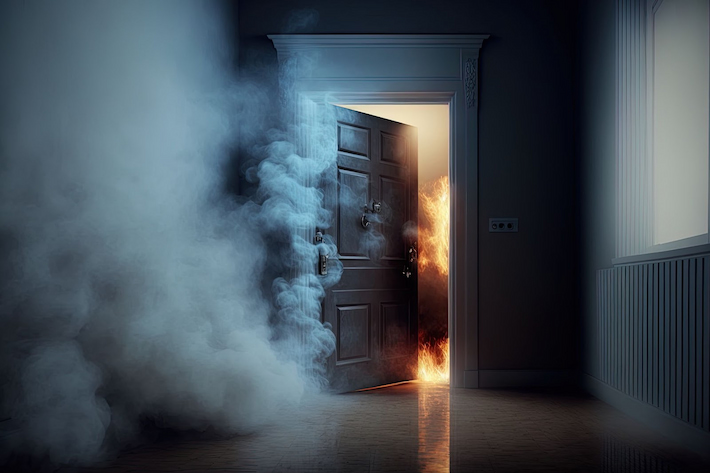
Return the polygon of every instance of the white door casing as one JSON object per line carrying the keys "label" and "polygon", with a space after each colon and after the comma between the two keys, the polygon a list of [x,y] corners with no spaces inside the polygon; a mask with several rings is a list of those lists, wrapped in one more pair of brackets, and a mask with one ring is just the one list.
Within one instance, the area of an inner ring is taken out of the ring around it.
{"label": "white door casing", "polygon": [[449,333],[451,360],[451,387],[478,388],[478,163],[479,51],[487,35],[269,35],[278,53],[280,68],[288,67],[296,94],[314,101],[346,104],[448,104],[450,116],[450,138],[449,175],[451,191],[450,269],[449,274]]}

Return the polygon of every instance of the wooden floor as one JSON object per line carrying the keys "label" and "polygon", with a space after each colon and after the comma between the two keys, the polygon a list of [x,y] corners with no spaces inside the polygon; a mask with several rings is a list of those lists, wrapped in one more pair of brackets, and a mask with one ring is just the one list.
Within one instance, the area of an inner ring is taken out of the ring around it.
{"label": "wooden floor", "polygon": [[298,412],[284,413],[280,421],[264,428],[257,434],[220,440],[179,440],[165,441],[122,454],[118,459],[96,468],[75,470],[64,469],[60,472],[241,472],[245,471],[286,472],[290,471],[313,472],[325,471],[484,472],[549,471],[657,472],[710,471],[710,466],[693,453],[637,423],[608,405],[581,393],[540,390],[455,390],[450,393],[448,387],[413,383],[365,392],[309,398]]}

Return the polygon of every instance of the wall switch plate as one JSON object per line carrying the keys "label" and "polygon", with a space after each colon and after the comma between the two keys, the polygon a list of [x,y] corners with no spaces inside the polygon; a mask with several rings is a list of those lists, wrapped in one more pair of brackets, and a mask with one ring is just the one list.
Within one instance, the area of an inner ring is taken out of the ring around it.
{"label": "wall switch plate", "polygon": [[489,218],[489,232],[518,232],[518,218]]}

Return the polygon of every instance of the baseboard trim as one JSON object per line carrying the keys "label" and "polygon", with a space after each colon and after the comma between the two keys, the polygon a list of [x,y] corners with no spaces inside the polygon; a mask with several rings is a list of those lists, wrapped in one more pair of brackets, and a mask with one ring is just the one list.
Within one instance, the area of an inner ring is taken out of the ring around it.
{"label": "baseboard trim", "polygon": [[464,373],[464,380],[463,387],[469,389],[474,389],[479,387],[479,370],[465,370]]}
{"label": "baseboard trim", "polygon": [[633,398],[587,374],[582,374],[582,387],[593,396],[620,410],[636,420],[654,429],[674,441],[694,451],[706,459],[710,461],[710,433],[703,431],[668,414],[653,406]]}
{"label": "baseboard trim", "polygon": [[576,372],[572,370],[478,370],[478,383],[480,388],[529,387],[566,386],[571,386],[576,384]]}

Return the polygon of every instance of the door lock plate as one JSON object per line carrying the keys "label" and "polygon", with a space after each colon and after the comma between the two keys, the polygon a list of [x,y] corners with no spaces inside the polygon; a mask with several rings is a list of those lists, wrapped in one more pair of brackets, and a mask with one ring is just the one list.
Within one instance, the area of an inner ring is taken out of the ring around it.
{"label": "door lock plate", "polygon": [[327,275],[327,264],[329,256],[326,254],[320,254],[319,257],[318,270],[318,274],[321,275]]}

